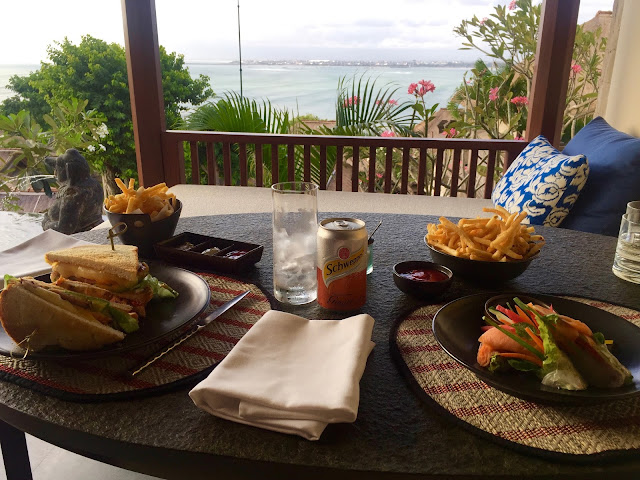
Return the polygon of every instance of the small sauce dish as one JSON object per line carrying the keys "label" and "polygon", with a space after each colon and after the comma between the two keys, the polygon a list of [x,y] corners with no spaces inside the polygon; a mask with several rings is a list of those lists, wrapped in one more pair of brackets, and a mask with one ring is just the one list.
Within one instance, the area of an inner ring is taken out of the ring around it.
{"label": "small sauce dish", "polygon": [[403,292],[418,298],[424,299],[435,297],[442,294],[450,287],[453,277],[452,271],[446,267],[432,262],[424,261],[406,261],[395,264],[393,268],[393,275],[396,286]]}

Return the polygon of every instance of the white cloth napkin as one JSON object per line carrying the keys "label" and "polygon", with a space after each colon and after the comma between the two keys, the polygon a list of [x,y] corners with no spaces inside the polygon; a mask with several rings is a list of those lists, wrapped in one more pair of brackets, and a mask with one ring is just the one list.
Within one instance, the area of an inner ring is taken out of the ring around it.
{"label": "white cloth napkin", "polygon": [[3,277],[6,273],[17,277],[30,275],[35,276],[49,272],[52,267],[44,261],[44,256],[46,252],[53,250],[72,247],[78,245],[88,244],[89,242],[82,241],[56,231],[50,229],[16,246],[4,251],[0,252],[0,286],[4,284]]}
{"label": "white cloth napkin", "polygon": [[264,315],[244,336],[208,377],[191,390],[189,394],[196,406],[214,415],[233,421],[280,432],[299,435],[309,440],[318,440],[328,423],[355,422],[359,404],[359,382],[364,371],[367,358],[374,345],[371,339],[374,319],[368,315],[362,314],[341,320],[310,320],[283,312],[272,310]]}

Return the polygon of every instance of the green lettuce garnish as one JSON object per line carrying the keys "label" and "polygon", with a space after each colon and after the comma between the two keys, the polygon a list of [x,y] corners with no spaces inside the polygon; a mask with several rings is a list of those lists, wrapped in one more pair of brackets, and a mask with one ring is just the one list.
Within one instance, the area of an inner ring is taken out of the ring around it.
{"label": "green lettuce garnish", "polygon": [[543,342],[545,355],[542,367],[538,374],[542,380],[542,384],[568,390],[583,390],[587,388],[587,384],[569,358],[557,345],[550,331],[548,322],[551,323],[551,320],[546,318],[551,316],[539,316],[538,326],[541,338]]}
{"label": "green lettuce garnish", "polygon": [[147,285],[151,287],[154,297],[158,297],[164,299],[171,299],[175,298],[179,295],[178,292],[173,289],[165,283],[160,281],[155,277],[149,274],[138,284],[143,287],[143,286]]}

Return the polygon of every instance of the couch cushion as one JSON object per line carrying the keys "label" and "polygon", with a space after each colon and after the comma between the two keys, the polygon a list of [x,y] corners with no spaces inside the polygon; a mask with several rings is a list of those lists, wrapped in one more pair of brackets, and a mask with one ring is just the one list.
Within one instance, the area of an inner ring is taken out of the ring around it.
{"label": "couch cushion", "polygon": [[569,155],[583,154],[588,158],[590,169],[588,182],[568,217],[563,222],[562,227],[577,230],[614,236],[618,235],[621,217],[626,212],[626,204],[631,201],[640,200],[640,140],[617,130],[610,126],[602,117],[598,117],[582,128],[567,145],[562,153]]}
{"label": "couch cushion", "polygon": [[529,214],[525,222],[538,225],[559,226],[574,204],[586,182],[589,174],[589,165],[584,155],[569,156],[561,153],[552,146],[545,137],[539,136],[532,140],[511,165],[497,184],[492,194],[493,204],[501,206],[511,212],[524,211]]}

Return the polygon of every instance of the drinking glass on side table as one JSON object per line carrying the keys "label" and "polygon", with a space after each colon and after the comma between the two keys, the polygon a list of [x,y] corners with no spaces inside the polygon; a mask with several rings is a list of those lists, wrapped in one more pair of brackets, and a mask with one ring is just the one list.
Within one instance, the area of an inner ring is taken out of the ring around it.
{"label": "drinking glass on side table", "polygon": [[637,208],[639,202],[630,202],[627,209],[627,213],[623,215],[620,228],[617,246],[612,270],[615,275],[625,280],[635,283],[640,284],[640,219],[637,213]]}
{"label": "drinking glass on side table", "polygon": [[317,299],[317,285],[316,262],[318,221],[317,216],[317,197],[318,185],[307,182],[285,182],[272,185],[273,213],[273,273],[274,295],[279,301],[296,305],[306,304]]}

